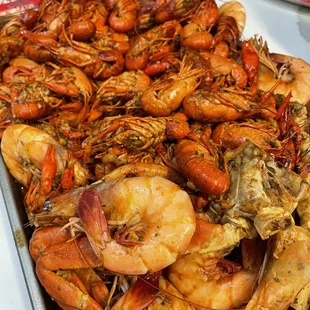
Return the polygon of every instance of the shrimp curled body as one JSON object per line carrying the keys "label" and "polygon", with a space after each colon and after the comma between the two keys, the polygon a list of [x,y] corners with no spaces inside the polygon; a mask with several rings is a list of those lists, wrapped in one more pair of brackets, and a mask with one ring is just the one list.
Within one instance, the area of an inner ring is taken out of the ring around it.
{"label": "shrimp curled body", "polygon": [[[34,174],[40,174],[44,166],[45,158],[49,148],[53,147],[55,151],[56,176],[62,175],[66,167],[66,160],[68,156],[68,151],[48,134],[38,128],[23,124],[13,124],[5,130],[1,143],[1,150],[5,162],[10,172],[18,182],[27,187],[29,187]],[[79,186],[86,184],[86,178],[87,172],[78,162],[74,165],[75,175],[75,184]]]}
{"label": "shrimp curled body", "polygon": [[[92,248],[105,268],[118,273],[138,275],[148,272],[156,272],[175,262],[177,258],[184,254],[195,231],[196,222],[194,210],[188,194],[177,185],[172,182],[161,177],[135,177],[126,179],[103,183],[98,186],[94,184],[92,188],[84,190],[81,195],[75,195],[75,203],[77,203],[77,210],[88,239]],[[40,261],[47,269],[55,269],[53,258],[55,254],[45,252]],[[68,244],[61,247],[62,252],[66,253]],[[89,256],[88,252],[83,254],[85,258]],[[115,231],[110,226],[119,228]],[[59,247],[56,254],[59,254]]]}

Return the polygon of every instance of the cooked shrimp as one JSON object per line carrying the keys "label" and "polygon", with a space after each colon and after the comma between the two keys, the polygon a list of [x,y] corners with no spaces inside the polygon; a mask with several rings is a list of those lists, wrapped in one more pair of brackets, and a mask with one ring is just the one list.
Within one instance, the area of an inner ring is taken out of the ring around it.
{"label": "cooked shrimp", "polygon": [[284,231],[277,235],[275,242],[275,249],[279,251],[278,247],[282,248],[282,251],[274,257],[275,253],[269,258],[266,269],[264,272],[263,277],[252,298],[248,304],[246,310],[258,309],[279,310],[284,310],[288,308],[302,288],[310,282],[310,256],[309,233],[299,227],[295,227],[292,231]]}
{"label": "cooked shrimp", "polygon": [[129,310],[133,309],[138,310],[142,310],[147,309],[148,305],[149,305],[157,298],[156,294],[159,286],[159,273],[153,273],[153,274],[141,276],[132,284],[126,292],[114,305],[111,310]]}
{"label": "cooked shrimp", "polygon": [[[301,240],[306,241],[309,239],[309,235],[305,230],[298,227],[295,227],[293,230],[284,232],[278,235],[278,240],[277,238],[276,243],[280,243],[280,247],[281,248],[283,248],[283,244],[292,243],[296,241],[296,240],[301,241]],[[298,310],[302,310],[309,309],[310,301],[310,281],[308,284],[303,287],[296,297],[294,301],[290,306],[295,309]],[[302,227],[308,230],[308,226],[304,227],[306,223],[302,223]],[[279,251],[279,246],[275,246],[276,250]]]}
{"label": "cooked shrimp", "polygon": [[6,164],[11,173],[18,182],[27,187],[29,187],[34,171],[43,168],[45,156],[50,145],[54,146],[56,150],[57,173],[61,173],[65,167],[66,150],[54,140],[51,136],[40,130],[34,127],[22,124],[13,124],[4,131],[3,138],[1,142],[1,150]]}
{"label": "cooked shrimp", "polygon": [[172,283],[181,294],[196,306],[200,306],[215,309],[228,309],[240,307],[250,299],[263,258],[263,253],[261,247],[256,240],[251,240],[243,239],[242,252],[243,269],[238,265],[225,259],[213,258],[209,255],[196,253],[187,255],[176,261],[173,265],[169,267],[169,278]]}
{"label": "cooked shrimp", "polygon": [[[234,51],[237,49],[237,45],[243,30],[245,23],[245,17],[246,19],[244,8],[241,3],[234,1],[223,5],[219,10],[219,17],[217,21],[216,28],[216,32],[213,38],[211,45],[212,48],[215,47],[215,51],[219,49],[222,50],[225,45],[227,47],[223,49],[227,51],[228,47]],[[219,48],[216,45],[221,44]]]}
{"label": "cooked shrimp", "polygon": [[[288,240],[292,241],[296,239],[296,235],[299,239],[303,239],[308,240],[309,236],[309,234],[304,232],[306,231],[304,230],[310,231],[309,226],[309,203],[310,195],[309,188],[306,194],[306,198],[302,200],[302,204],[305,208],[301,211],[298,204],[297,211],[300,218],[301,224],[302,229],[296,227],[297,234],[293,235],[293,239],[290,235]],[[310,281],[308,284],[303,287],[296,297],[294,301],[290,306],[296,310],[300,310],[309,309],[310,303]],[[295,232],[294,229],[293,232]]]}
{"label": "cooked shrimp", "polygon": [[[184,298],[170,282],[163,278],[160,278],[159,285],[159,289],[161,290],[157,295],[157,299],[152,302],[147,309],[148,310],[193,310],[194,308],[187,302],[186,302]],[[169,294],[165,294],[166,291]]]}
{"label": "cooked shrimp", "polygon": [[207,254],[222,253],[222,255],[228,254],[242,239],[246,238],[250,239],[254,237],[256,233],[256,231],[253,226],[250,222],[241,218],[233,223],[226,223],[222,225],[220,224],[210,223],[204,220],[197,219],[195,232],[187,249],[186,254],[193,253]]}
{"label": "cooked shrimp", "polygon": [[270,54],[267,43],[262,40],[255,38],[251,40],[255,48],[259,55],[260,61],[260,65],[258,75],[258,88],[264,91],[268,91],[277,83],[278,83],[274,93],[277,94],[281,94],[285,96],[292,90],[292,97],[291,101],[306,105],[310,100],[310,94],[309,90],[310,84],[310,65],[301,59],[285,55],[277,54]]}
{"label": "cooked shrimp", "polygon": [[[137,177],[106,183],[100,183],[101,188],[96,187],[83,191],[76,206],[84,229],[94,251],[101,260],[104,267],[112,271],[124,274],[144,274],[149,271],[155,272],[164,268],[176,261],[178,257],[184,254],[195,230],[196,222],[194,210],[188,194],[177,185],[161,177]],[[116,228],[123,227],[112,234],[106,223]],[[48,254],[41,257],[41,263],[45,265]],[[68,203],[72,203],[73,196]],[[74,196],[78,197],[79,191]],[[63,251],[67,251],[64,245]]]}
{"label": "cooked shrimp", "polygon": [[[33,175],[39,175],[44,167],[44,163],[48,149],[52,146],[55,150],[56,170],[56,176],[61,176],[65,169],[68,156],[67,150],[56,141],[48,134],[41,130],[31,126],[23,124],[12,124],[4,131],[1,143],[1,149],[4,160],[10,172],[18,182],[29,188]],[[80,186],[86,185],[88,173],[78,162],[74,165],[75,179],[75,184]]]}
{"label": "cooked shrimp", "polygon": [[[187,182],[172,169],[162,165],[137,163],[138,164],[132,164],[122,165],[106,175],[99,181],[93,184],[92,186],[99,194],[106,191],[112,181],[118,181],[121,179],[132,177],[161,177],[169,180],[177,184],[184,184]],[[43,212],[35,214],[31,219],[35,226],[49,226],[55,223],[61,224],[61,223],[65,224],[69,221],[71,217],[78,217],[76,206],[78,202],[79,195],[83,189],[82,187],[70,191],[52,198],[49,200],[43,203]]]}
{"label": "cooked shrimp", "polygon": [[219,7],[219,16],[229,16],[233,17],[236,21],[240,35],[241,35],[244,29],[246,21],[246,14],[244,6],[239,2],[237,1],[230,1],[223,4],[223,5]]}
{"label": "cooked shrimp", "polygon": [[[185,301],[183,296],[178,292],[170,282],[160,276],[160,279],[156,273],[149,276],[145,276],[144,279],[140,276],[137,280],[116,303],[112,308],[112,310],[159,310],[192,310],[194,309],[189,303]],[[161,290],[158,292],[157,287]]]}
{"label": "cooked shrimp", "polygon": [[[279,71],[278,79],[280,79],[280,82],[275,91],[275,93],[286,95],[291,89],[292,93],[292,97],[291,101],[298,101],[296,102],[306,105],[310,100],[309,88],[310,86],[310,65],[301,59],[283,55],[276,54],[272,54],[271,59],[277,64],[283,65]],[[260,89],[267,90],[268,80],[268,75],[263,76],[259,73],[259,86],[265,86]],[[272,82],[274,84],[274,78]]]}

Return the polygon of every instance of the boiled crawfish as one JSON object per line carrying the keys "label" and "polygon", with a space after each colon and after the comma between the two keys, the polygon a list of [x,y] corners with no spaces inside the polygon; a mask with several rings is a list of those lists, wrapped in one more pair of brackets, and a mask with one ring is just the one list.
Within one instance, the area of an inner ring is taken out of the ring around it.
{"label": "boiled crawfish", "polygon": [[167,53],[175,51],[178,44],[178,37],[180,33],[182,28],[180,24],[176,21],[170,21],[172,22],[167,22],[148,31],[137,37],[131,46],[130,50],[127,52],[126,56],[125,65],[128,70],[140,70],[144,69],[150,60],[157,54]]}
{"label": "boiled crawfish", "polygon": [[111,147],[116,146],[124,147],[132,151],[142,151],[159,144],[167,139],[180,139],[186,136],[189,131],[189,127],[186,121],[171,117],[162,117],[158,118],[146,117],[107,117],[103,120],[95,123],[94,128],[96,128],[83,143],[83,147],[91,146],[91,153],[93,154],[99,151],[107,150]]}

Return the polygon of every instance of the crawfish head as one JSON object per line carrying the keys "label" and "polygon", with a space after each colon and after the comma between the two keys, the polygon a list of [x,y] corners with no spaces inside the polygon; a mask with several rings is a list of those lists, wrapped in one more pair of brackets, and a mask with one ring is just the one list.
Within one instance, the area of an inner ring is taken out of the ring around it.
{"label": "crawfish head", "polygon": [[150,147],[158,144],[165,140],[166,136],[165,132],[167,120],[164,118],[155,118],[147,117],[149,118],[133,117],[113,117],[109,118],[105,118],[104,120],[96,122],[96,130],[94,130],[93,134],[83,142],[83,148],[88,144],[92,144],[92,153],[98,151],[99,149],[102,151],[106,150],[112,146],[122,146],[131,151],[140,150],[144,150]]}
{"label": "crawfish head", "polygon": [[0,65],[2,65],[6,63],[12,58],[17,57],[21,52],[22,47],[23,43],[22,40],[17,37],[1,37],[0,40]]}

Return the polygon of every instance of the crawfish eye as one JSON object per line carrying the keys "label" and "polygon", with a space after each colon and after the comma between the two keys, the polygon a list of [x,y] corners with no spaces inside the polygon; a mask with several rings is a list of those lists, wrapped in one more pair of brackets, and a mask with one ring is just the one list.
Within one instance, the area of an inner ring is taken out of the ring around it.
{"label": "crawfish eye", "polygon": [[50,212],[52,208],[52,203],[48,200],[44,202],[43,207],[43,211],[48,212]]}
{"label": "crawfish eye", "polygon": [[278,140],[275,140],[273,139],[269,141],[269,145],[273,148],[280,148],[281,146]]}
{"label": "crawfish eye", "polygon": [[204,153],[200,151],[197,151],[196,150],[195,155],[203,158],[204,157]]}

